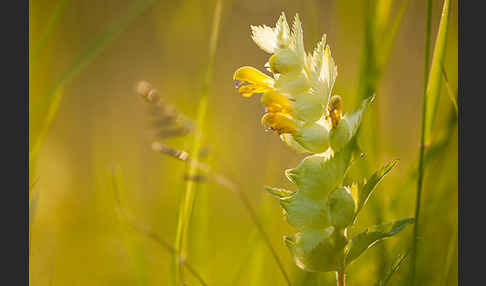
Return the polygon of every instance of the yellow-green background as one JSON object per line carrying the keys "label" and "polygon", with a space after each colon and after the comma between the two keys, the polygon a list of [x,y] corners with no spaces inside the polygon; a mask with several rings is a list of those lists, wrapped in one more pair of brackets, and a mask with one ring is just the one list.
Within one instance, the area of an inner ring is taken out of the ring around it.
{"label": "yellow-green background", "polygon": [[[216,1],[181,0],[177,1],[158,1],[131,22],[64,86],[59,108],[31,171],[31,182],[36,181],[34,190],[38,195],[35,217],[31,223],[30,285],[166,285],[170,283],[171,255],[147,237],[126,227],[117,215],[111,177],[112,168],[118,165],[123,176],[122,204],[127,211],[170,243],[174,241],[179,200],[184,188],[184,163],[151,151],[154,131],[150,124],[147,105],[134,94],[133,87],[138,80],[150,81],[160,94],[188,116],[194,118],[208,61],[208,45]],[[296,12],[302,18],[306,50],[311,50],[324,32],[339,70],[334,91],[343,97],[345,111],[351,111],[357,104],[365,25],[365,1],[352,0],[334,1],[223,1],[219,39],[217,43],[214,73],[209,94],[208,116],[204,131],[204,145],[210,153],[206,160],[217,170],[238,183],[256,209],[273,244],[295,285],[333,285],[333,274],[307,274],[296,267],[282,241],[282,236],[296,231],[284,222],[278,201],[263,191],[263,185],[293,188],[284,176],[284,169],[295,167],[302,157],[286,147],[276,135],[263,129],[259,121],[264,111],[257,98],[245,99],[234,89],[232,74],[239,66],[250,65],[262,70],[268,56],[253,43],[250,37],[249,25],[273,25],[282,10],[290,22]],[[418,158],[420,134],[425,36],[425,0],[410,0],[406,10],[372,106],[377,120],[365,115],[364,124],[378,129],[379,134],[376,138],[377,155],[369,158],[370,167],[377,169],[390,159],[399,158],[401,163],[384,180],[361,215],[357,228],[377,222],[377,207],[381,214],[379,222],[414,216],[415,182],[411,175]],[[190,246],[188,259],[210,285],[284,285],[285,281],[242,204],[232,192],[209,182],[199,189],[189,235]],[[454,238],[457,234],[457,127],[447,128],[447,119],[453,108],[443,84],[433,136],[452,133],[452,137],[440,154],[426,166],[418,263],[419,285],[457,285],[457,251]],[[29,63],[30,145],[39,132],[47,111],[42,104],[79,55],[89,48],[108,26],[130,11],[136,0],[73,1],[68,1],[50,28],[35,60]],[[373,247],[348,269],[348,284],[353,285],[373,285],[396,255],[410,244],[412,226],[402,233]],[[30,57],[39,44],[59,1],[38,0],[29,2],[29,41]],[[446,56],[444,66],[452,89],[457,89],[457,1],[452,1]],[[432,14],[432,45],[435,41],[443,1],[434,0]],[[189,149],[193,138],[187,137],[163,141],[178,149]],[[408,271],[408,259],[391,281],[391,285],[403,285]],[[401,2],[389,0],[393,19]],[[198,285],[189,275],[188,285]],[[365,144],[364,151],[375,148]],[[453,258],[448,266],[447,254]]]}

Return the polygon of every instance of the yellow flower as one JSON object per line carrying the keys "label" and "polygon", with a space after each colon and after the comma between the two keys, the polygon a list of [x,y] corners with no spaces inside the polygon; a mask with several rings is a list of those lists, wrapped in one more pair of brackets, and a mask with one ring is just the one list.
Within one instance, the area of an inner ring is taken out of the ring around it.
{"label": "yellow flower", "polygon": [[233,76],[238,91],[245,97],[250,97],[254,94],[261,94],[261,101],[265,108],[265,113],[261,120],[262,124],[279,134],[283,141],[296,150],[310,152],[323,152],[329,147],[329,132],[332,126],[327,122],[339,117],[340,108],[328,110],[328,103],[337,73],[337,69],[331,54],[324,35],[312,53],[306,54],[304,47],[302,24],[297,14],[294,18],[291,32],[284,13],[282,13],[274,27],[263,26],[251,26],[252,38],[258,47],[271,55],[265,66],[273,76],[269,76],[252,67],[245,66],[238,69]]}
{"label": "yellow flower", "polygon": [[238,69],[234,74],[233,78],[236,82],[236,87],[241,94],[246,97],[249,97],[254,94],[264,93],[273,89],[274,79],[268,76],[254,68],[246,66]]}
{"label": "yellow flower", "polygon": [[232,78],[236,81],[236,86],[238,90],[243,96],[248,97],[254,94],[262,94],[261,101],[266,108],[266,112],[262,119],[262,124],[279,134],[289,133],[290,134],[294,134],[298,132],[298,125],[292,116],[292,107],[290,100],[285,96],[274,89],[274,79],[251,67],[242,67],[237,70]]}

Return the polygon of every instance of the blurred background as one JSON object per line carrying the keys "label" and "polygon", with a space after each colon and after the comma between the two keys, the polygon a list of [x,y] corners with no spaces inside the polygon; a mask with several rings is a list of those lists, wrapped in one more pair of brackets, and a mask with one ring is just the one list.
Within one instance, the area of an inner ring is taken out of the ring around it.
{"label": "blurred background", "polygon": [[[112,175],[115,168],[120,179],[118,195],[125,212],[172,245],[176,231],[179,201],[184,190],[185,163],[151,149],[152,142],[157,138],[149,106],[133,90],[139,80],[149,81],[161,96],[189,118],[195,118],[209,59],[209,43],[216,1],[186,0],[177,1],[109,0],[96,1],[38,0],[29,2],[29,143],[31,148],[42,138],[35,157],[30,157],[29,177],[36,203],[30,217],[30,285],[168,285],[171,281],[172,254],[144,233],[129,227],[119,216]],[[335,285],[333,273],[311,274],[296,267],[282,241],[282,236],[296,232],[284,221],[278,201],[262,189],[264,185],[296,189],[284,176],[284,170],[295,167],[303,157],[286,147],[274,133],[264,131],[259,121],[264,110],[257,97],[244,98],[235,90],[232,75],[239,66],[250,65],[262,70],[268,56],[255,45],[250,36],[250,25],[273,25],[283,10],[290,23],[297,12],[303,23],[306,50],[311,51],[324,32],[339,70],[334,92],[344,97],[344,112],[353,110],[361,99],[364,79],[363,67],[369,58],[365,48],[369,20],[385,21],[374,42],[376,46],[386,45],[380,35],[388,32],[402,5],[399,0],[379,1],[378,9],[370,11],[367,1],[350,0],[264,1],[237,1],[223,0],[213,73],[208,96],[208,112],[203,134],[203,161],[235,182],[250,200],[294,285]],[[399,158],[401,163],[385,178],[360,216],[357,227],[414,216],[417,168],[420,137],[424,71],[426,1],[410,0],[406,7],[380,78],[376,83],[376,100],[365,117],[360,137],[369,174],[392,159]],[[457,285],[457,115],[448,93],[457,90],[457,1],[452,1],[444,69],[448,82],[442,84],[432,143],[434,152],[428,153],[422,201],[422,219],[417,274],[421,285]],[[190,226],[188,259],[209,285],[284,285],[285,281],[244,206],[234,193],[213,182],[198,183],[195,206]],[[413,231],[410,227],[396,237],[376,244],[348,268],[348,285],[372,285],[386,273],[396,257],[410,245]],[[190,150],[193,138],[189,135],[158,139],[179,150]],[[431,32],[432,48],[436,38],[443,2],[434,0],[432,5]],[[409,268],[407,258],[389,285],[405,285]],[[188,285],[199,285],[191,275],[186,275]],[[381,57],[384,49],[377,49],[375,57]]]}

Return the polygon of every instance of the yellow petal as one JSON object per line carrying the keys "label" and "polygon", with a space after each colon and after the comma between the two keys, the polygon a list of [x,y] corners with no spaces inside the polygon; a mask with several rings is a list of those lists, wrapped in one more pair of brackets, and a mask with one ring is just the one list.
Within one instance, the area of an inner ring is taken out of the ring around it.
{"label": "yellow petal", "polygon": [[266,106],[269,113],[276,112],[280,112],[288,114],[292,114],[292,110],[291,103],[288,98],[281,94],[273,90],[271,90],[266,92],[262,95],[261,100],[262,104]]}
{"label": "yellow petal", "polygon": [[296,134],[298,131],[298,126],[296,122],[289,116],[288,116],[283,113],[266,113],[261,120],[262,124],[268,127],[272,130],[279,134]]}
{"label": "yellow petal", "polygon": [[288,98],[281,94],[273,90],[272,90],[263,94],[261,101],[263,105],[267,105],[267,106],[271,105],[276,104],[283,106],[290,106],[290,102]]}
{"label": "yellow petal", "polygon": [[251,84],[262,86],[272,87],[274,82],[274,79],[261,72],[253,67],[246,66],[240,68],[234,73],[233,80],[244,82]]}
{"label": "yellow petal", "polygon": [[272,89],[266,86],[252,85],[243,85],[239,87],[238,90],[243,96],[248,97],[256,93],[264,93]]}

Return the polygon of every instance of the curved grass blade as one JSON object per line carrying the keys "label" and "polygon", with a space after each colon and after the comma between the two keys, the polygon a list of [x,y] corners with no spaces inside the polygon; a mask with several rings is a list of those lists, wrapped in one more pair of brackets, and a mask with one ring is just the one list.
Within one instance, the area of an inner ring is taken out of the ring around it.
{"label": "curved grass blade", "polygon": [[[43,138],[47,133],[51,123],[57,112],[59,105],[63,93],[61,92],[64,87],[68,83],[93,61],[96,56],[100,54],[107,46],[111,42],[122,32],[125,30],[132,21],[143,13],[155,3],[160,0],[145,0],[143,1],[138,1],[132,6],[118,19],[110,24],[94,41],[86,50],[80,53],[73,63],[61,76],[59,80],[48,93],[45,99],[29,111],[34,117],[42,112],[46,110],[51,115],[44,117],[41,129],[44,135],[39,135],[35,138],[31,147],[29,144],[29,156],[35,157],[36,153],[40,147]],[[30,155],[33,150],[35,151]]]}
{"label": "curved grass blade", "polygon": [[45,28],[42,33],[42,35],[29,57],[29,64],[33,64],[37,59],[41,50],[47,41],[55,25],[61,18],[66,7],[68,6],[69,0],[60,0],[49,19],[47,24]]}

